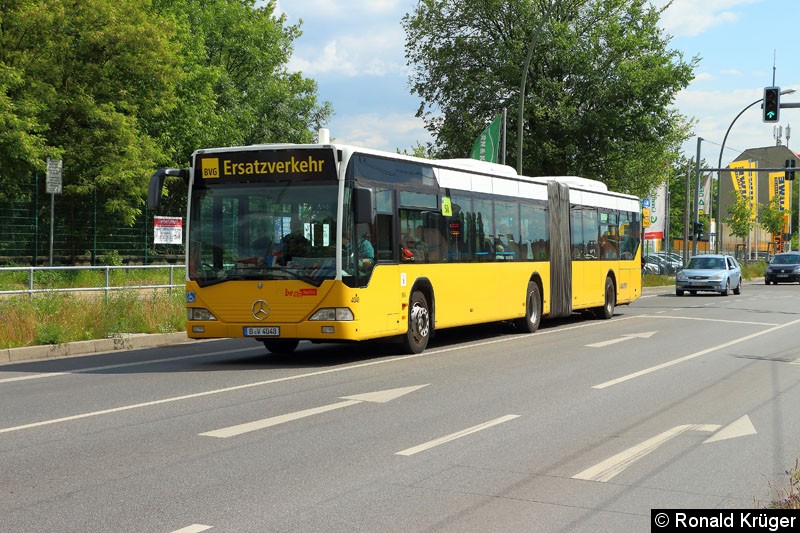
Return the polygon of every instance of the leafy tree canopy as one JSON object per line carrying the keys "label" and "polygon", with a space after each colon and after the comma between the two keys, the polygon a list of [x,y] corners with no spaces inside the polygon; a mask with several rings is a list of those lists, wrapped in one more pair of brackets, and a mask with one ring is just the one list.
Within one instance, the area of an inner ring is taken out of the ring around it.
{"label": "leafy tree canopy", "polygon": [[190,152],[209,146],[271,142],[309,142],[317,126],[331,114],[330,104],[317,104],[316,82],[286,71],[293,40],[301,34],[298,26],[287,26],[284,16],[275,16],[275,0],[256,8],[256,0],[81,0],[2,0],[0,12],[0,194],[7,198],[24,194],[31,172],[44,172],[46,156],[63,158],[64,196],[75,199],[73,212],[59,215],[80,222],[84,232],[96,205],[100,224],[129,225],[141,214],[149,176],[157,166],[187,165]]}
{"label": "leafy tree canopy", "polygon": [[422,99],[418,112],[435,138],[435,149],[442,157],[464,157],[481,129],[504,107],[508,108],[508,163],[516,164],[516,129],[522,71],[532,41],[533,47],[525,92],[523,130],[523,172],[528,175],[556,175],[575,174],[604,181],[610,188],[642,195],[664,180],[665,172],[688,133],[689,123],[670,107],[677,92],[688,85],[698,60],[685,61],[680,52],[668,49],[669,39],[657,25],[661,12],[644,0],[420,0],[415,10],[402,20],[406,33],[406,56],[412,71],[410,79],[413,92]]}

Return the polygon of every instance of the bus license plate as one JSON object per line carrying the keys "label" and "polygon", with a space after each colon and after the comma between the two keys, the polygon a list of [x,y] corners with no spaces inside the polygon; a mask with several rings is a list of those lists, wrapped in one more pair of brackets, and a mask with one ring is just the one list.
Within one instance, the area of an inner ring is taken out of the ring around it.
{"label": "bus license plate", "polygon": [[269,336],[280,336],[280,327],[244,327],[244,336],[266,337]]}

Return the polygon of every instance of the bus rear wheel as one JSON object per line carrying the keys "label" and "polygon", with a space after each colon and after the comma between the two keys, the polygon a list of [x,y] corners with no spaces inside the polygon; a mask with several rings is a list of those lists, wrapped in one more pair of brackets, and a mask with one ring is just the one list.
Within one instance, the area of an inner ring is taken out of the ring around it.
{"label": "bus rear wheel", "polygon": [[604,304],[601,306],[594,309],[594,313],[597,318],[605,319],[609,319],[613,317],[614,310],[616,302],[616,295],[614,283],[610,277],[607,277],[605,284],[604,299]]}
{"label": "bus rear wheel", "polygon": [[541,307],[542,309],[541,297],[538,285],[534,282],[529,282],[526,295],[526,317],[514,320],[514,326],[519,330],[525,333],[535,333],[538,329],[541,319]]}
{"label": "bus rear wheel", "polygon": [[416,354],[423,352],[427,346],[431,335],[430,309],[425,295],[420,291],[414,291],[411,296],[408,309],[408,329],[406,333],[403,337],[403,345],[407,353]]}
{"label": "bus rear wheel", "polygon": [[264,339],[262,342],[266,348],[270,353],[281,354],[292,354],[300,342],[296,339]]}

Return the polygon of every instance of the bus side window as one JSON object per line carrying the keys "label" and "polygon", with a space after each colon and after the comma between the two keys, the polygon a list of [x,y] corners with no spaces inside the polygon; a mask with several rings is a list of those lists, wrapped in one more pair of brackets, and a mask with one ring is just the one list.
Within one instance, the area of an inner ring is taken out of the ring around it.
{"label": "bus side window", "polygon": [[385,214],[378,214],[376,218],[376,228],[377,232],[376,239],[376,260],[381,261],[391,261],[393,258],[393,252],[394,248],[393,243],[393,216]]}

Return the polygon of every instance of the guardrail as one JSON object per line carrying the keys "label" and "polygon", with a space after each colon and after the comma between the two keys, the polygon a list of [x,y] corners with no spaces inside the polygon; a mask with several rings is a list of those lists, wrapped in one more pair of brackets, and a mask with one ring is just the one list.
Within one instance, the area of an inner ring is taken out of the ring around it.
{"label": "guardrail", "polygon": [[[32,298],[34,294],[41,293],[70,292],[103,292],[107,298],[111,291],[122,290],[171,289],[184,287],[183,282],[175,284],[175,269],[184,269],[184,265],[149,265],[129,266],[64,266],[42,267],[0,267],[0,273],[20,271],[28,272],[28,288],[15,290],[0,290],[0,296],[7,295],[27,294]],[[67,270],[104,271],[104,286],[92,287],[46,288],[36,288],[34,277],[36,272],[57,271],[69,271]],[[147,269],[160,270],[169,269],[169,284],[141,285],[111,285],[110,272],[114,270],[145,270]]]}

